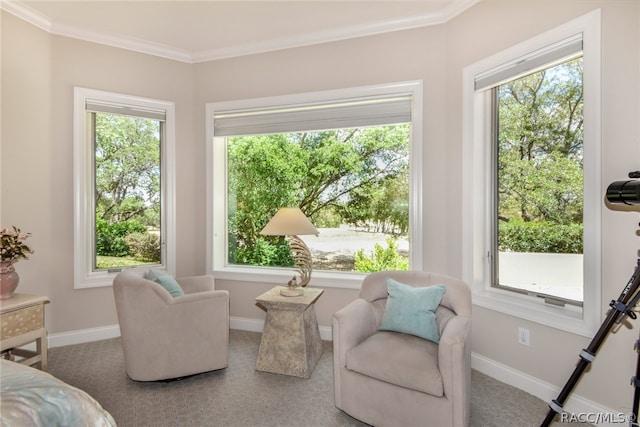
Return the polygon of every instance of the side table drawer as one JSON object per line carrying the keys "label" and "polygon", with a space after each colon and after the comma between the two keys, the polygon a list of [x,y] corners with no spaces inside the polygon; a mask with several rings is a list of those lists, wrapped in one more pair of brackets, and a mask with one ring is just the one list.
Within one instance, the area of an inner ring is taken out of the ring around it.
{"label": "side table drawer", "polygon": [[1,317],[0,339],[4,340],[30,332],[39,329],[44,328],[44,308],[43,304],[37,305],[2,314]]}

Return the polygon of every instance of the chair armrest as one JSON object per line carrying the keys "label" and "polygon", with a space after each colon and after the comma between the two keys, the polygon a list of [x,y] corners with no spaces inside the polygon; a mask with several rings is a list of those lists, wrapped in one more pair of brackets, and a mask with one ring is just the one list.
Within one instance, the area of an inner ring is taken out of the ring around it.
{"label": "chair armrest", "polygon": [[[229,326],[229,295],[227,290],[215,290],[188,294],[173,298],[171,303],[167,305],[165,309],[155,315],[158,325],[162,325],[160,333],[173,336],[175,341],[173,344],[180,348],[180,344],[187,346],[192,337],[174,338],[184,334],[188,329],[193,337],[218,337],[220,342],[228,342]],[[147,333],[152,328],[150,324]]]}
{"label": "chair armrest", "polygon": [[197,292],[210,291],[215,289],[215,284],[213,276],[207,275],[202,276],[197,276],[183,277],[176,280],[186,294]]}
{"label": "chair armrest", "polygon": [[169,305],[177,305],[201,302],[203,304],[217,304],[219,303],[228,304],[229,298],[229,294],[227,290],[207,290],[209,291],[204,291],[189,293],[185,293],[185,295],[174,297],[169,301]]}
{"label": "chair armrest", "polygon": [[223,333],[228,336],[229,322],[229,295],[227,290],[218,290],[193,293],[173,298],[172,301],[158,318],[164,325],[172,324],[176,328],[175,333],[178,335],[180,330],[195,330],[202,329],[202,333],[206,335],[208,330],[219,330],[212,335],[222,336]]}
{"label": "chair armrest", "polygon": [[465,425],[469,418],[471,394],[471,386],[470,382],[471,366],[470,336],[471,322],[470,318],[462,316],[455,316],[448,321],[441,336],[438,351],[438,357],[439,369],[443,379],[444,393],[451,398],[454,403],[454,425]]}
{"label": "chair armrest", "polygon": [[347,351],[360,343],[377,331],[377,325],[374,313],[370,303],[360,298],[353,301],[334,314],[332,319],[333,331],[332,329],[333,339],[334,351],[343,356]]}
{"label": "chair armrest", "polygon": [[346,372],[346,355],[348,351],[363,341],[377,331],[377,324],[374,312],[370,303],[364,299],[358,298],[341,309],[334,314],[332,320],[333,351],[334,397],[335,405],[339,408],[343,408],[342,399],[341,378]]}

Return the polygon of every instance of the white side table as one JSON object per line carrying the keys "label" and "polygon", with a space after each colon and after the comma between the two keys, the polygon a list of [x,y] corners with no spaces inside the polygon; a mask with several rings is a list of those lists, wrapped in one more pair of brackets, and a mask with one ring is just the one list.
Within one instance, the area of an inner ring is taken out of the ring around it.
{"label": "white side table", "polygon": [[[28,294],[15,293],[12,298],[0,301],[0,352],[3,357],[28,365],[35,365],[44,371],[47,367],[47,332],[45,327],[44,304],[49,302],[48,297]],[[35,351],[19,348],[33,342],[37,345]]]}

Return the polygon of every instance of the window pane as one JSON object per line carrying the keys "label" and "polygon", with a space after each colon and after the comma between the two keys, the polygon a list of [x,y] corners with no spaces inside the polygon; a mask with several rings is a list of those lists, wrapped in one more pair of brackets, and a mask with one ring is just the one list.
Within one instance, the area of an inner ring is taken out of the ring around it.
{"label": "window pane", "polygon": [[262,236],[258,234],[280,207],[295,206],[301,209],[320,231],[320,236],[301,236],[312,252],[314,270],[373,271],[388,269],[407,269],[409,252],[409,164],[410,124],[236,137],[227,138],[228,216],[228,263],[261,266],[294,266],[289,247],[284,237]]}
{"label": "window pane", "polygon": [[583,107],[582,58],[578,58],[503,84],[496,89],[497,107],[497,244],[497,285],[526,290],[576,301],[583,300]]}
{"label": "window pane", "polygon": [[162,123],[158,120],[104,113],[90,113],[93,123],[95,147],[95,252],[94,269],[104,269],[147,264],[160,264],[162,235],[160,211],[160,159]]}

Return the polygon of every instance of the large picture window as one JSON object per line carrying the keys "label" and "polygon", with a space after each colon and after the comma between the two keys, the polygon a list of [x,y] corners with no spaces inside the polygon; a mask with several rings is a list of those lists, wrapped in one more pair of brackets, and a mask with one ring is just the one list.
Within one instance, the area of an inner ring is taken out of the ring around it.
{"label": "large picture window", "polygon": [[600,216],[601,204],[599,166],[600,146],[599,12],[595,11],[464,69],[464,161],[469,180],[465,184],[464,277],[473,287],[475,304],[590,337],[598,323],[600,300]]}
{"label": "large picture window", "polygon": [[353,92],[332,93],[333,97],[314,94],[228,103],[208,104],[208,116],[211,123],[212,162],[210,179],[212,198],[221,201],[210,206],[213,220],[211,265],[218,275],[231,272],[248,274],[258,268],[277,275],[279,270],[293,266],[290,250],[284,237],[261,236],[259,232],[280,207],[299,207],[320,231],[319,236],[300,236],[311,250],[315,273],[362,273],[387,269],[408,269],[414,258],[413,232],[414,216],[410,205],[416,201],[411,194],[414,149],[412,145],[416,134],[414,119],[414,92],[419,85],[414,83],[392,89],[388,87],[348,96]]}
{"label": "large picture window", "polygon": [[76,148],[76,287],[95,286],[110,283],[112,276],[123,269],[151,265],[164,268],[171,266],[169,244],[172,239],[169,223],[171,207],[168,201],[171,197],[171,163],[166,154],[172,150],[173,104],[86,89],[76,88]]}

